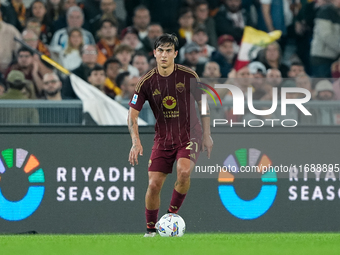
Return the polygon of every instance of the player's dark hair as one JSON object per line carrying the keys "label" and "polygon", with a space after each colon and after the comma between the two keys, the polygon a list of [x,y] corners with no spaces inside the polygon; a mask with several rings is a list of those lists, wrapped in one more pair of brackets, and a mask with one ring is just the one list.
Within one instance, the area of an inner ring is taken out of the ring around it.
{"label": "player's dark hair", "polygon": [[103,66],[102,66],[98,64],[96,64],[90,71],[88,74],[88,77],[90,77],[92,73],[92,72],[97,71],[104,71],[105,73]]}
{"label": "player's dark hair", "polygon": [[34,55],[32,51],[28,48],[24,46],[20,48],[17,53],[19,55],[20,52],[29,52],[32,57]]}
{"label": "player's dark hair", "polygon": [[104,64],[104,71],[106,72],[109,65],[109,64],[114,63],[118,64],[120,67],[122,66],[120,62],[117,58],[113,57],[109,58]]}
{"label": "player's dark hair", "polygon": [[174,34],[170,34],[166,33],[157,38],[154,44],[154,50],[155,50],[160,46],[169,46],[173,45],[175,49],[176,52],[178,49],[179,44],[177,36]]}
{"label": "player's dark hair", "polygon": [[121,84],[122,85],[125,78],[126,77],[130,75],[131,74],[127,71],[125,72],[123,72],[118,75],[116,79],[117,86],[120,88],[121,88]]}

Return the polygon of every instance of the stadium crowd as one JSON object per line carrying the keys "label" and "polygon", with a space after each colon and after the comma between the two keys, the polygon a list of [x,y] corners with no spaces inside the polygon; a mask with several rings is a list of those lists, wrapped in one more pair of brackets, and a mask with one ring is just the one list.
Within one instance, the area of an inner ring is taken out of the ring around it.
{"label": "stadium crowd", "polygon": [[[70,99],[77,99],[68,77],[62,75],[42,60],[37,53],[14,41],[15,36],[37,51],[48,56],[113,99],[119,102],[131,98],[138,79],[156,65],[153,56],[153,44],[156,38],[165,32],[176,34],[179,39],[179,51],[177,63],[190,67],[201,77],[230,79],[239,78],[235,83],[244,91],[253,86],[255,100],[270,100],[272,87],[302,87],[311,91],[313,100],[340,100],[340,0],[170,0],[123,0],[126,15],[125,21],[116,15],[116,0],[35,0],[28,5],[21,0],[3,0],[0,9],[0,98],[10,98],[13,78],[21,76],[17,73],[10,75],[13,70],[21,71],[28,82],[21,90],[24,98],[53,100]],[[249,65],[234,69],[245,25],[267,32],[281,29],[282,35],[279,40],[266,46]]]}

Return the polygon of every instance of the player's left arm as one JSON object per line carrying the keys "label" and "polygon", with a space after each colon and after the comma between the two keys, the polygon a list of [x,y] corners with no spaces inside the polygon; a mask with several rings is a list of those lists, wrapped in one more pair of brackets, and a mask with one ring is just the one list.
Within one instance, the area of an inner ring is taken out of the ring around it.
{"label": "player's left arm", "polygon": [[208,103],[207,104],[206,108],[207,110],[205,115],[202,115],[201,110],[202,101],[198,101],[197,104],[198,104],[198,108],[200,112],[201,119],[203,131],[203,135],[202,146],[201,150],[203,151],[207,151],[207,155],[210,160],[210,156],[212,149],[213,145],[213,141],[211,136],[210,125],[210,111]]}

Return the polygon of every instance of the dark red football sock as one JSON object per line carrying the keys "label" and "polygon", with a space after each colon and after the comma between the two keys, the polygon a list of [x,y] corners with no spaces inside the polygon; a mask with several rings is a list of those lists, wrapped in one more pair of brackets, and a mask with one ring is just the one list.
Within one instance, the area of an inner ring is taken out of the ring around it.
{"label": "dark red football sock", "polygon": [[169,212],[178,214],[177,213],[184,200],[186,196],[186,194],[181,194],[174,189],[173,192],[172,197],[169,208]]}
{"label": "dark red football sock", "polygon": [[156,221],[157,223],[159,209],[153,210],[149,210],[146,208],[145,207],[145,212],[147,227],[149,229],[154,229],[155,227]]}

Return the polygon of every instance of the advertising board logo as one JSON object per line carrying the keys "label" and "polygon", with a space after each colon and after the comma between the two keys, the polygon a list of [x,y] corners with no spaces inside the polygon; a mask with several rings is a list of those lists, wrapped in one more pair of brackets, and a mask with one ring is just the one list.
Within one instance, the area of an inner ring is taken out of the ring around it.
{"label": "advertising board logo", "polygon": [[[219,195],[222,203],[229,212],[236,217],[243,220],[253,220],[265,214],[272,205],[276,197],[277,191],[277,186],[271,183],[277,182],[277,176],[275,171],[262,172],[263,166],[271,165],[271,161],[267,155],[263,154],[258,149],[250,148],[249,150],[242,148],[229,155],[223,163],[225,167],[232,171],[219,172],[218,182],[220,183],[218,187]],[[233,185],[236,174],[247,168],[248,169],[256,169],[262,173],[261,180],[263,184],[259,193],[253,200],[244,200],[238,196]]]}
{"label": "advertising board logo", "polygon": [[[43,169],[39,167],[40,163],[34,155],[29,155],[28,151],[20,148],[14,149],[10,148],[2,151],[0,158],[0,218],[10,221],[20,221],[32,215],[39,207],[43,198],[45,190],[44,184],[45,180]],[[14,193],[28,181],[29,186],[26,194],[18,200],[6,198],[4,188],[7,192],[10,188],[10,194]],[[25,179],[15,179],[22,176]],[[12,183],[16,185],[8,185],[8,183]]]}

